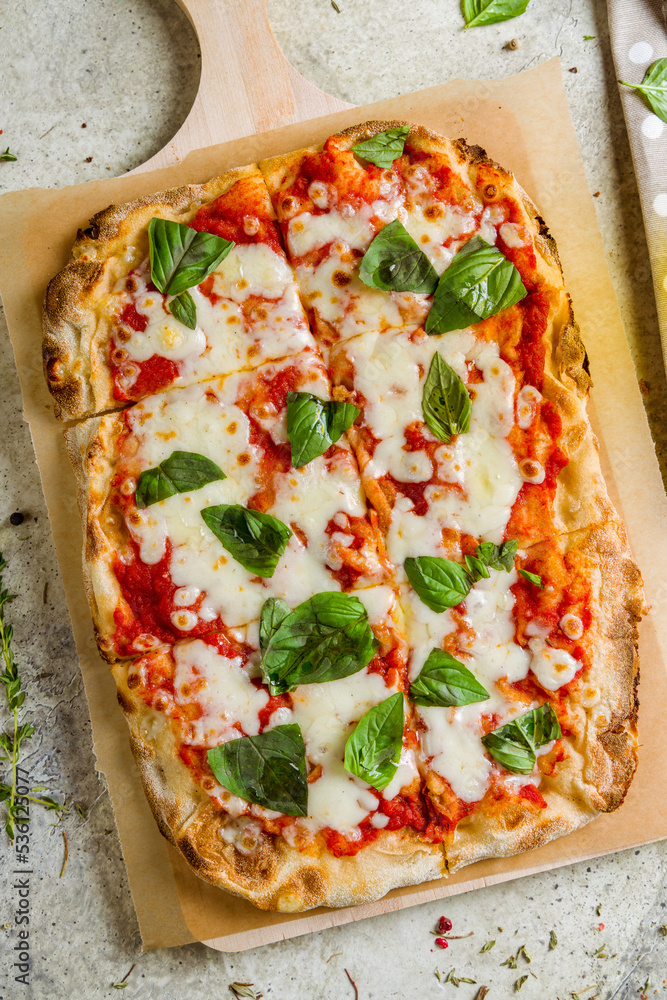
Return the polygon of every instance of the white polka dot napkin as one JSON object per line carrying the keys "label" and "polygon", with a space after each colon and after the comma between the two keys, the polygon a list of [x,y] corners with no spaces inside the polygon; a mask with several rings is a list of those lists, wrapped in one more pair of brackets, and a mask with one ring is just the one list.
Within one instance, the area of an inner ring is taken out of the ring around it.
{"label": "white polka dot napkin", "polygon": [[[619,86],[640,194],[653,273],[664,356],[667,363],[667,124],[652,112],[640,93],[628,87]],[[607,0],[613,53],[618,80],[634,84],[641,83],[647,70],[656,60],[667,57],[667,0]]]}

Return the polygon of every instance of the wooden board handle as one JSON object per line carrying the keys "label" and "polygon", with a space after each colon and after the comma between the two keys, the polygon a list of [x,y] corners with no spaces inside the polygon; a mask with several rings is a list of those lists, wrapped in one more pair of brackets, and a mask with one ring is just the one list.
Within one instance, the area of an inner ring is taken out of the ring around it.
{"label": "wooden board handle", "polygon": [[179,161],[193,149],[246,136],[347,108],[352,106],[319,90],[298,73],[283,56],[271,31],[264,0],[176,0],[193,25],[201,48],[202,66],[199,90],[188,117],[171,141],[157,154],[137,168],[135,172],[171,165]]}

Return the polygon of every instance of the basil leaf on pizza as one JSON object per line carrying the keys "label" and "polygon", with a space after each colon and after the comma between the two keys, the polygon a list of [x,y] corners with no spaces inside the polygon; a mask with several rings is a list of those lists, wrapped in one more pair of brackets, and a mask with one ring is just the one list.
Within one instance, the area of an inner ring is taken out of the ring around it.
{"label": "basil leaf on pizza", "polygon": [[452,436],[469,431],[471,411],[471,400],[465,385],[457,374],[437,351],[432,359],[424,386],[422,397],[422,409],[425,421],[434,436],[445,443],[450,443]]}
{"label": "basil leaf on pizza", "polygon": [[227,475],[213,462],[201,454],[180,451],[176,451],[157,467],[142,471],[136,485],[135,501],[137,508],[141,509],[180,493],[193,491],[201,488],[211,482],[225,479]]}
{"label": "basil leaf on pizza", "polygon": [[168,301],[168,307],[170,312],[177,320],[190,329],[195,329],[197,324],[195,303],[188,291],[185,291]]}
{"label": "basil leaf on pizza", "polygon": [[332,444],[339,440],[343,433],[349,428],[360,413],[360,409],[349,403],[336,401],[326,401],[308,392],[288,392],[287,397],[287,434],[290,442],[292,463],[295,468],[301,468],[317,457],[325,453]]}
{"label": "basil leaf on pizza", "polygon": [[519,569],[518,573],[531,583],[541,589],[544,589],[544,585],[541,576],[533,573],[524,569]]}
{"label": "basil leaf on pizza", "polygon": [[499,546],[489,542],[480,543],[473,555],[465,555],[464,561],[472,579],[475,583],[480,579],[489,577],[489,568],[501,571],[510,572],[514,565],[514,561],[518,547],[518,540],[512,539],[504,542]]}
{"label": "basil leaf on pizza", "polygon": [[262,672],[272,695],[292,690],[300,684],[322,683],[346,677],[363,669],[373,657],[379,645],[371,630],[366,609],[356,597],[336,592],[325,592],[316,594],[298,606],[285,617],[270,637],[261,662]]}
{"label": "basil leaf on pizza", "polygon": [[271,515],[236,504],[232,505],[221,504],[204,508],[201,512],[202,519],[213,532],[228,552],[248,571],[258,576],[266,578],[272,577],[280,558],[284,552],[292,532],[284,523]]}
{"label": "basil leaf on pizza", "polygon": [[528,294],[517,269],[499,250],[491,246],[478,236],[474,236],[458,251],[450,265],[441,275],[425,326],[425,331],[430,334],[440,334],[466,328],[492,316],[523,299]]}
{"label": "basil leaf on pizza", "polygon": [[403,564],[410,583],[422,601],[433,611],[440,612],[460,604],[470,592],[472,582],[464,567],[457,563],[442,557],[421,556],[407,558]]}
{"label": "basil leaf on pizza", "polygon": [[482,686],[471,671],[460,661],[447,652],[436,647],[428,656],[418,676],[411,684],[409,694],[410,698],[415,704],[423,706],[442,707],[462,706],[487,700],[490,696],[488,691]]}
{"label": "basil leaf on pizza", "polygon": [[386,130],[352,147],[352,151],[364,159],[384,169],[390,168],[395,159],[402,155],[406,138],[410,130],[410,126],[398,126],[398,127]]}
{"label": "basil leaf on pizza", "polygon": [[482,743],[493,758],[502,766],[515,773],[531,774],[536,762],[536,750],[562,736],[561,728],[555,712],[548,702],[538,708],[530,711],[482,737]]}
{"label": "basil leaf on pizza", "polygon": [[260,613],[259,634],[260,652],[264,653],[271,638],[285,618],[290,614],[291,610],[287,604],[281,599],[273,597],[266,600],[263,605]]}
{"label": "basil leaf on pizza", "polygon": [[630,87],[642,93],[651,109],[663,122],[667,123],[667,56],[656,61],[648,68],[641,84],[633,84],[621,81],[624,86]]}
{"label": "basil leaf on pizza", "polygon": [[486,566],[499,571],[503,570],[509,572],[512,570],[518,547],[518,540],[514,539],[509,539],[499,545],[487,542],[480,543],[477,548],[475,555],[483,561]]}
{"label": "basil leaf on pizza", "polygon": [[438,284],[438,275],[430,261],[407,231],[398,218],[382,228],[372,241],[362,260],[359,272],[360,280],[370,287],[383,290],[423,292],[432,293]]}
{"label": "basil leaf on pizza", "polygon": [[365,781],[378,791],[382,791],[389,785],[395,774],[400,760],[405,722],[404,711],[404,695],[398,692],[366,712],[346,742],[344,758],[345,769]]}
{"label": "basil leaf on pizza", "polygon": [[277,727],[255,736],[244,736],[234,739],[208,750],[207,757],[210,766],[218,782],[235,795],[251,803],[288,815],[305,817],[307,813],[308,790],[304,741],[298,724],[289,724]]}
{"label": "basil leaf on pizza", "polygon": [[9,145],[4,152],[0,154],[0,161],[15,162],[17,161],[17,156],[10,152]]}
{"label": "basil leaf on pizza", "polygon": [[187,225],[154,217],[148,226],[151,280],[161,293],[176,295],[202,282],[211,272],[217,268],[233,247],[234,243],[209,233],[196,231]]}
{"label": "basil leaf on pizza", "polygon": [[530,0],[462,0],[461,6],[463,15],[466,22],[465,28],[494,24],[514,18],[524,13]]}

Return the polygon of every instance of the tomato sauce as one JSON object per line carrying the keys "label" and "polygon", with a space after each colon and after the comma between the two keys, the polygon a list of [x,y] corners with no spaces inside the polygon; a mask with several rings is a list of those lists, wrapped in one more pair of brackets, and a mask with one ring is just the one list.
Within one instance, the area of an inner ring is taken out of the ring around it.
{"label": "tomato sauce", "polygon": [[199,209],[195,217],[189,224],[194,230],[212,233],[236,244],[265,244],[278,254],[283,255],[278,226],[271,217],[271,208],[268,195],[255,177],[240,178],[226,193]]}

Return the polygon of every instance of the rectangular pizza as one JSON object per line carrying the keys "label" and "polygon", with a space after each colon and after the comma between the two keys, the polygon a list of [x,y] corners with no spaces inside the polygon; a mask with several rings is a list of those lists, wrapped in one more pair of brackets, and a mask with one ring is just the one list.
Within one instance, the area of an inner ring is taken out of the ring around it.
{"label": "rectangular pizza", "polygon": [[77,477],[84,536],[84,573],[99,650],[111,665],[144,787],[160,829],[201,877],[266,909],[291,911],[372,901],[397,887],[438,878],[474,861],[531,850],[621,805],[637,764],[637,623],[645,608],[641,579],[605,485],[585,403],[592,381],[552,236],[516,179],[479,149],[404,122],[366,122],[315,146],[100,212],[77,237],[69,264],[48,285],[44,313],[44,370]]}

